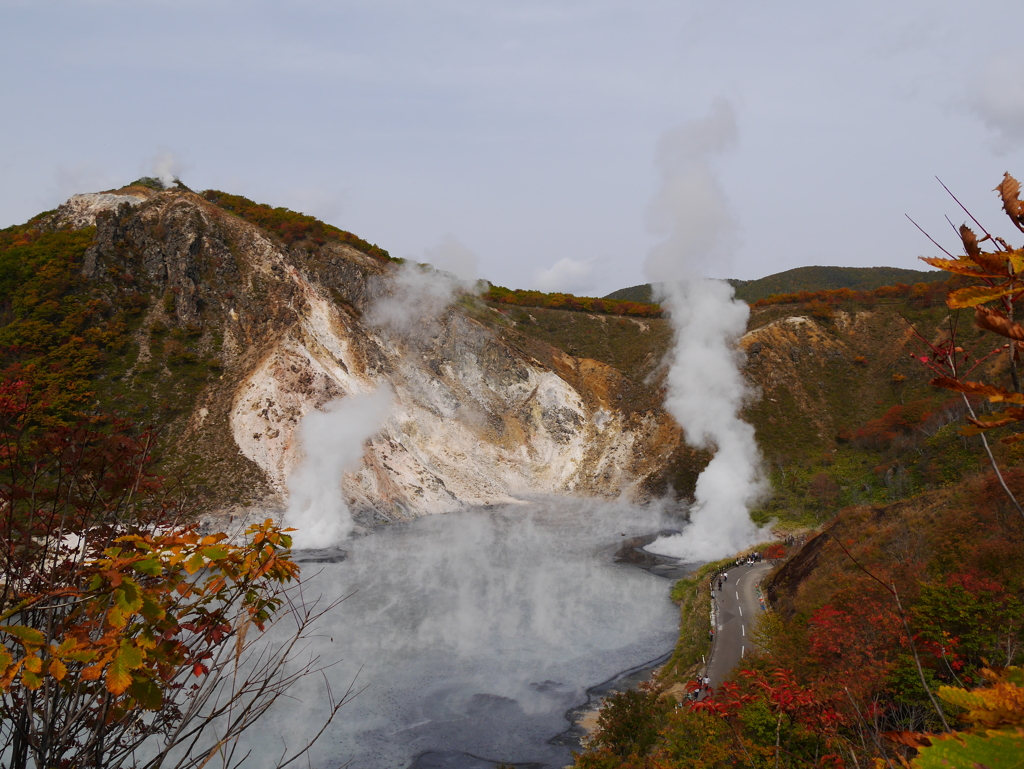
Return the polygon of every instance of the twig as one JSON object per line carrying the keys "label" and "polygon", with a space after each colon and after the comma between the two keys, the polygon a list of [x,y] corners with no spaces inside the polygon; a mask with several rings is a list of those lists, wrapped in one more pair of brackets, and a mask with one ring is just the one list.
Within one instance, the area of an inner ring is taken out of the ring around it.
{"label": "twig", "polygon": [[960,258],[951,253],[935,240],[908,215],[905,214],[906,218],[916,227],[938,248],[948,256],[953,259],[957,259]]}
{"label": "twig", "polygon": [[964,211],[982,232],[994,243],[1000,245],[996,238],[993,237],[963,204],[949,189],[941,180],[937,175],[935,178],[943,188]]}

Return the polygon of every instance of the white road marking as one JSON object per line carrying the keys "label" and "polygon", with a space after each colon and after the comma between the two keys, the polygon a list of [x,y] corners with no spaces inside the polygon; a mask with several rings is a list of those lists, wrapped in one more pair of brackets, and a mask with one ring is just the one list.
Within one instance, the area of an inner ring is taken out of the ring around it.
{"label": "white road marking", "polygon": [[740,616],[742,616],[742,606],[740,606],[738,607]]}
{"label": "white road marking", "polygon": [[745,646],[741,646],[741,657],[742,659],[745,655]]}
{"label": "white road marking", "polygon": [[745,625],[741,625],[741,631],[743,636],[745,637]]}
{"label": "white road marking", "polygon": [[736,600],[738,601],[739,599],[738,594],[738,590],[736,593]]}

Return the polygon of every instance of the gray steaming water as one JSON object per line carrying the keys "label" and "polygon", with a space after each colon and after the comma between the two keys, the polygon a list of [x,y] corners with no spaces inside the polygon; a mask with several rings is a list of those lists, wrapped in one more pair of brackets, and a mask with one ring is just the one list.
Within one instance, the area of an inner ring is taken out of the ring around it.
{"label": "gray steaming water", "polygon": [[[587,699],[586,690],[621,671],[661,656],[673,647],[679,617],[669,598],[670,582],[632,566],[613,563],[622,538],[653,532],[664,523],[659,511],[591,500],[561,499],[429,517],[379,530],[346,543],[347,558],[339,563],[305,564],[309,590],[333,597],[353,593],[324,622],[313,651],[338,664],[329,672],[334,691],[343,691],[355,676],[363,690],[341,713],[311,754],[313,767],[335,767],[349,760],[353,769],[420,767],[487,767],[491,761],[559,767],[571,762],[570,747],[548,742],[571,726],[564,714]],[[311,681],[288,702],[279,702],[263,723],[253,745],[253,757],[279,755],[285,742],[293,746],[310,734],[324,716],[322,682]]]}

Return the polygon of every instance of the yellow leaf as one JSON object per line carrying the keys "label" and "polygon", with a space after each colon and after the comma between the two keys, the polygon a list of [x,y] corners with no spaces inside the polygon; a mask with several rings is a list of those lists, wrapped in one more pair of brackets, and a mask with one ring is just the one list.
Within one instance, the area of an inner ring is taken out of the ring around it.
{"label": "yellow leaf", "polygon": [[36,629],[18,625],[6,625],[0,627],[0,633],[6,633],[15,637],[28,649],[33,647],[37,648],[43,646],[45,642],[45,638],[42,632]]}
{"label": "yellow leaf", "polygon": [[934,257],[919,257],[920,260],[932,266],[945,271],[972,277],[983,277],[987,275],[981,266],[971,260],[966,258],[954,259],[949,259]]}
{"label": "yellow leaf", "polygon": [[1019,287],[1004,283],[998,286],[971,286],[950,292],[947,297],[947,305],[952,309],[959,309],[976,306],[983,303],[995,300],[1015,292]]}
{"label": "yellow leaf", "polygon": [[204,567],[206,562],[201,552],[197,552],[185,561],[184,568],[189,575],[194,574]]}
{"label": "yellow leaf", "polygon": [[1024,271],[1024,249],[1018,249],[1008,253],[1008,261],[1012,268],[1015,275],[1019,274]]}
{"label": "yellow leaf", "polygon": [[62,681],[67,674],[67,666],[59,659],[54,658],[50,660],[48,668],[49,673],[57,682]]}
{"label": "yellow leaf", "polygon": [[24,660],[24,667],[26,671],[37,674],[42,673],[42,659],[36,655],[29,655]]}
{"label": "yellow leaf", "polygon": [[31,690],[35,690],[41,687],[43,682],[43,678],[41,674],[25,670],[22,674],[22,682],[27,689]]}
{"label": "yellow leaf", "polygon": [[122,694],[132,683],[131,671],[141,666],[145,659],[143,651],[127,640],[123,640],[118,651],[112,660],[106,674],[106,687],[109,692],[116,695]]}

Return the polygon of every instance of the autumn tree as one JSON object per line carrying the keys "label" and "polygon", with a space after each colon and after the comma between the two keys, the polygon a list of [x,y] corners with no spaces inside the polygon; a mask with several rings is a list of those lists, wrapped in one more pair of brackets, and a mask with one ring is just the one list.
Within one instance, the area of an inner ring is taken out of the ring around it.
{"label": "autumn tree", "polygon": [[[249,528],[241,545],[230,542],[225,534],[202,535],[190,524],[180,497],[151,472],[154,431],[133,432],[127,424],[84,419],[74,426],[43,429],[32,421],[27,385],[20,382],[0,382],[0,605],[0,760],[6,768],[161,766],[239,766],[245,758],[238,740],[294,682],[325,667],[319,660],[297,657],[317,618],[332,607],[301,602],[295,593],[299,569],[289,558],[290,536],[269,521]],[[296,629],[274,646],[259,637],[276,618],[294,617]],[[281,756],[282,763],[309,748],[300,744]],[[331,718],[351,693],[332,701]]]}
{"label": "autumn tree", "polygon": [[[920,257],[928,264],[957,276],[967,284],[950,291],[946,298],[947,305],[954,310],[973,309],[976,326],[1009,340],[1004,344],[1011,387],[1007,388],[991,383],[965,379],[978,367],[978,360],[970,361],[971,353],[957,343],[954,325],[947,340],[935,343],[917,335],[929,348],[929,354],[921,357],[921,361],[939,375],[931,381],[933,385],[960,393],[968,412],[966,434],[980,435],[991,465],[1003,489],[1023,518],[1024,509],[1006,484],[986,437],[987,431],[1024,422],[1024,397],[1017,369],[1018,344],[1024,341],[1024,327],[1014,321],[1015,306],[1024,296],[1024,249],[1012,247],[1007,241],[986,231],[972,215],[971,218],[984,234],[981,238],[964,222],[957,231],[965,254],[957,255],[943,249],[947,257]],[[1024,203],[1019,198],[1020,184],[1008,172],[995,190],[1002,201],[1003,210],[1017,229],[1024,233]],[[990,414],[976,414],[968,396],[976,396],[1003,407]],[[1024,439],[1024,431],[1002,438],[1002,443],[1012,443]],[[988,244],[991,250],[985,250],[982,244]]]}

